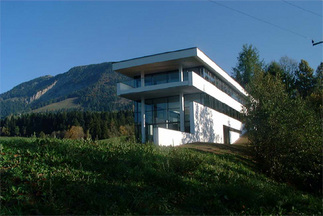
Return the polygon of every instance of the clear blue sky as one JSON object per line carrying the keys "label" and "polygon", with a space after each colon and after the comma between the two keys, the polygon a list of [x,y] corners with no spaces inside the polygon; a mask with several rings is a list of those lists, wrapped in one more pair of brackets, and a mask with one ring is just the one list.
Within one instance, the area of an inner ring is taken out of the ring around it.
{"label": "clear blue sky", "polygon": [[[322,59],[323,44],[312,47],[311,40],[322,41],[322,1],[287,1],[297,6],[293,6],[283,1],[275,1],[218,1],[232,10],[208,1],[60,1],[1,1],[1,68],[1,80],[0,93],[4,92],[23,82],[45,75],[54,75],[68,71],[71,67],[75,66],[112,61],[116,61],[158,53],[197,46],[226,71],[230,74],[237,61],[237,57],[244,43],[253,44],[259,51],[261,59],[268,63],[274,60],[278,61],[283,55],[299,61],[303,59],[307,60],[312,68],[316,69]],[[269,22],[280,27],[274,27],[249,16]],[[251,16],[244,15],[234,10],[241,11]]]}

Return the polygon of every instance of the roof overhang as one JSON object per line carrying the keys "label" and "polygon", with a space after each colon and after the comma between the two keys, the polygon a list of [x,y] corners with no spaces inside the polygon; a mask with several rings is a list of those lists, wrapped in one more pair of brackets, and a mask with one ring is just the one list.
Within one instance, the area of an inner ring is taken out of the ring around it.
{"label": "roof overhang", "polygon": [[112,69],[117,72],[130,77],[139,76],[143,71],[145,75],[146,74],[169,71],[177,70],[181,67],[185,68],[189,68],[199,66],[204,66],[214,73],[218,75],[222,79],[230,85],[235,88],[244,95],[248,96],[247,95],[246,91],[227,73],[210,59],[209,57],[196,47],[169,52],[152,55],[131,59],[113,63]]}
{"label": "roof overhang", "polygon": [[170,52],[162,53],[154,55],[146,56],[138,58],[113,63],[113,70],[120,73],[130,77],[133,77],[141,74],[142,70],[146,74],[176,70],[178,70],[181,65],[184,68],[188,68],[192,67],[201,66],[202,63],[197,57],[198,48],[192,48],[186,49]]}

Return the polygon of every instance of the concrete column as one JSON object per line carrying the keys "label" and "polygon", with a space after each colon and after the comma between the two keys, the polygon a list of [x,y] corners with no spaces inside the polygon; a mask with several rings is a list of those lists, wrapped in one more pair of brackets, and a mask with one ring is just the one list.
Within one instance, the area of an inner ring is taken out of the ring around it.
{"label": "concrete column", "polygon": [[145,85],[145,78],[144,71],[141,71],[141,87],[144,87]]}
{"label": "concrete column", "polygon": [[141,131],[142,139],[142,143],[145,143],[146,141],[145,124],[145,99],[143,98],[141,98]]}
{"label": "concrete column", "polygon": [[184,77],[183,76],[183,68],[181,64],[179,67],[179,78],[180,82],[183,82]]}
{"label": "concrete column", "polygon": [[180,101],[180,131],[184,132],[185,130],[184,119],[185,121],[184,116],[184,98],[183,93],[180,93],[179,97]]}

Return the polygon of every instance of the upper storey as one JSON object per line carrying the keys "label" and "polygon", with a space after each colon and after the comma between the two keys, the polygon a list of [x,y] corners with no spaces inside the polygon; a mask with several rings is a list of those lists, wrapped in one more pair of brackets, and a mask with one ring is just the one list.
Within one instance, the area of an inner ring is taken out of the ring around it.
{"label": "upper storey", "polygon": [[[151,74],[173,71],[178,71],[180,67],[181,69],[202,67],[206,69],[207,73],[200,74],[211,81],[216,79],[236,91],[243,96],[247,96],[246,91],[231,77],[217,65],[206,55],[200,50],[196,47],[186,49],[163,53],[147,56],[131,59],[113,63],[113,70],[120,73],[125,75],[131,78],[138,78],[144,74],[144,76]],[[139,87],[138,84],[132,87]],[[141,83],[139,81],[139,86]]]}

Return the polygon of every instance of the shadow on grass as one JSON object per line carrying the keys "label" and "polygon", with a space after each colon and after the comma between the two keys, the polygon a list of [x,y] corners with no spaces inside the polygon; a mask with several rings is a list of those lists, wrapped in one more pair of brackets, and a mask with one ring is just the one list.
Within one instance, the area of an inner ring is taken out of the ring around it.
{"label": "shadow on grass", "polygon": [[186,144],[179,147],[182,148],[187,148],[192,150],[195,151],[206,154],[214,154],[219,157],[225,159],[227,159],[233,162],[238,163],[242,163],[243,165],[253,169],[258,170],[258,169],[254,160],[253,162],[252,155],[250,149],[250,148],[247,144],[227,145],[223,144],[207,143],[193,143],[189,144]]}

